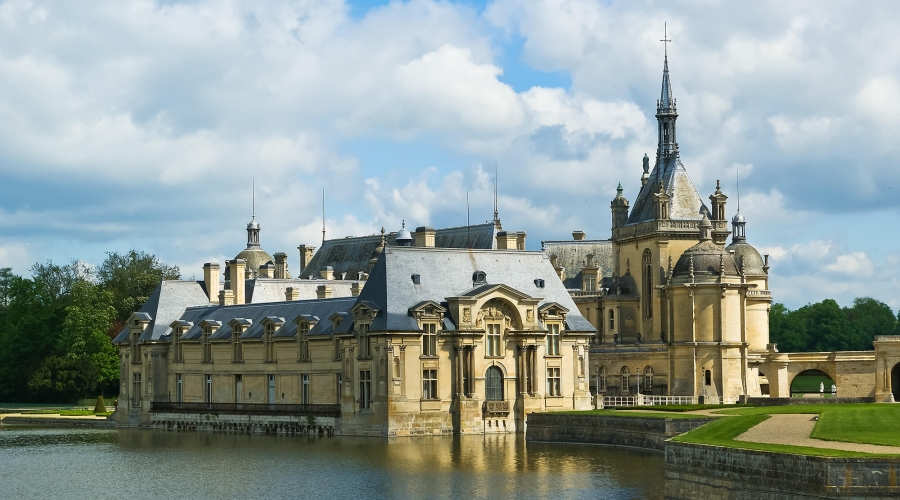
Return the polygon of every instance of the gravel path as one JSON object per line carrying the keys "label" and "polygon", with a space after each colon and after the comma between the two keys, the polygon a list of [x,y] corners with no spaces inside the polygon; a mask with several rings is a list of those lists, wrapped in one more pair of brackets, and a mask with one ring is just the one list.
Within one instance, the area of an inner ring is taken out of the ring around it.
{"label": "gravel path", "polygon": [[816,414],[772,414],[770,418],[753,427],[734,439],[741,441],[799,446],[879,454],[900,454],[900,447],[819,440],[811,438],[810,435],[816,423],[813,419]]}

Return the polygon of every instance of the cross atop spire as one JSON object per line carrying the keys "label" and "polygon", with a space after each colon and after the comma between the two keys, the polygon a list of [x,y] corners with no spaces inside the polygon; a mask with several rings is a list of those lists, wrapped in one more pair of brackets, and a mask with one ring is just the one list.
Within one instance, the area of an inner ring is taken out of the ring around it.
{"label": "cross atop spire", "polygon": [[664,50],[665,60],[667,60],[667,43],[669,43],[673,40],[667,38],[667,23],[664,23],[664,39],[659,40],[664,43]]}

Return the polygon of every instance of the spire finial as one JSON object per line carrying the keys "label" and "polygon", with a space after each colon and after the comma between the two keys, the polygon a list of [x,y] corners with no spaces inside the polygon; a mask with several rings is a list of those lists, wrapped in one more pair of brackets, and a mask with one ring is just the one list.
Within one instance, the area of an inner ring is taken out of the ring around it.
{"label": "spire finial", "polygon": [[255,178],[253,178],[252,181],[252,219],[256,220],[255,219]]}
{"label": "spire finial", "polygon": [[664,43],[664,55],[666,62],[667,60],[667,44],[671,42],[671,39],[668,39],[667,34],[667,23],[664,23],[664,39],[660,40],[660,41]]}
{"label": "spire finial", "polygon": [[736,171],[736,179],[737,201],[737,213],[740,213],[740,200],[739,179],[739,167]]}
{"label": "spire finial", "polygon": [[322,218],[323,222],[322,231],[322,239],[323,245],[325,241],[326,231],[325,223],[326,225],[325,210],[325,190],[323,187],[322,194]]}
{"label": "spire finial", "polygon": [[501,226],[499,218],[498,203],[498,167],[495,161],[495,168],[494,191],[494,215],[493,222],[498,231],[501,229]]}

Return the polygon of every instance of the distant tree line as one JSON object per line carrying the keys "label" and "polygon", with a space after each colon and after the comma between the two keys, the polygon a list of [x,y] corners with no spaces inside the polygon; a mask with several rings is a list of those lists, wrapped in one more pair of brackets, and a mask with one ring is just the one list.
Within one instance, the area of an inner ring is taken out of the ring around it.
{"label": "distant tree line", "polygon": [[132,250],[123,254],[109,253],[99,268],[75,260],[64,266],[49,261],[32,266],[30,279],[13,274],[10,268],[0,268],[0,402],[73,402],[80,398],[118,394],[119,375],[117,350],[110,341],[124,326],[124,321],[145,302],[162,279],[180,279],[179,267],[165,265],[152,254]]}
{"label": "distant tree line", "polygon": [[772,304],[769,317],[770,329],[770,342],[776,343],[780,352],[856,351],[873,349],[873,338],[878,335],[900,335],[900,313],[895,316],[889,305],[869,297],[854,299],[852,306],[842,308],[831,298],[790,311],[781,303]]}

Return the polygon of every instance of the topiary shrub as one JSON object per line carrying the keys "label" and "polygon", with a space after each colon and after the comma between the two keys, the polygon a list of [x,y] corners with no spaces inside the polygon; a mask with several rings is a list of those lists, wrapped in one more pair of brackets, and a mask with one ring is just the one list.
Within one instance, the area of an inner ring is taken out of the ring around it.
{"label": "topiary shrub", "polygon": [[102,396],[98,396],[93,412],[94,413],[96,414],[101,413],[105,413],[106,411],[106,407],[103,396],[101,395]]}

